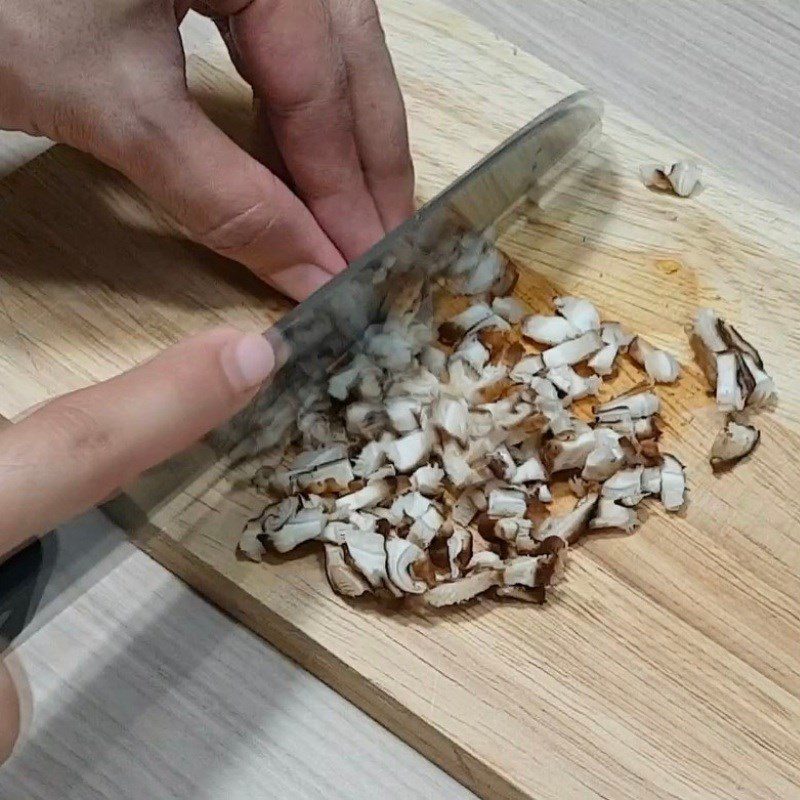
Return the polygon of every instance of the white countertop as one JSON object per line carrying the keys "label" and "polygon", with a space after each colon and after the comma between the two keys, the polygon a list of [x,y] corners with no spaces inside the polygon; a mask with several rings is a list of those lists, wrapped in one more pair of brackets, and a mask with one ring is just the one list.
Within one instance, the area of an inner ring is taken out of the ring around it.
{"label": "white countertop", "polygon": [[[63,610],[17,648],[13,668],[25,674],[30,693],[28,729],[13,758],[0,772],[0,797],[46,800],[93,800],[307,798],[345,799],[468,798],[475,797],[340,696],[213,607],[125,541],[96,511],[60,532],[61,566],[67,568],[87,552],[106,554],[93,571],[61,598]],[[735,173],[742,183],[795,207],[799,201],[800,148],[796,146],[800,107],[800,5],[789,2],[671,0],[647,3],[568,0],[449,0],[507,38],[643,118]],[[47,143],[0,133],[0,175],[39,153]],[[184,30],[188,51],[205,53],[215,35],[207,21],[192,17]]]}

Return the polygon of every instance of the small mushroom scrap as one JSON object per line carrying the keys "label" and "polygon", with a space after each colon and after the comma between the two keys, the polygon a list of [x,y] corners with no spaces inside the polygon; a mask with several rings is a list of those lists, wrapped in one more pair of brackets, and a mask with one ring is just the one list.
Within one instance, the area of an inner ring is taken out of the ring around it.
{"label": "small mushroom scrap", "polygon": [[751,453],[757,445],[760,439],[760,433],[754,426],[741,424],[732,419],[727,422],[725,429],[719,432],[712,446],[710,457],[710,463],[715,470],[720,470],[733,465]]}
{"label": "small mushroom scrap", "polygon": [[672,192],[681,197],[689,197],[698,186],[701,174],[701,167],[694,160],[682,160],[670,165],[648,164],[640,166],[640,177],[645,186]]}

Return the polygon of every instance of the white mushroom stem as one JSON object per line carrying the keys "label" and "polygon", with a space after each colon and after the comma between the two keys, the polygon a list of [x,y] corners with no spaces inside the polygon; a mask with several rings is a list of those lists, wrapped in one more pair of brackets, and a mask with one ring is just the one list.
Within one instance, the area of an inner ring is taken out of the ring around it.
{"label": "white mushroom stem", "polygon": [[655,348],[642,338],[637,336],[630,345],[629,353],[645,370],[650,377],[658,383],[672,383],[676,381],[680,373],[680,367],[675,357],[665,351]]}
{"label": "white mushroom stem", "polygon": [[466,400],[442,396],[435,402],[432,420],[434,425],[463,443],[467,437],[467,427],[469,416],[469,409]]}
{"label": "white mushroom stem", "polygon": [[527,509],[527,504],[525,495],[522,491],[507,489],[495,489],[489,494],[488,507],[488,512],[489,516],[494,518],[505,517],[523,517]]}
{"label": "white mushroom stem", "polygon": [[721,411],[728,412],[739,411],[744,408],[744,400],[738,378],[738,365],[737,356],[734,351],[726,351],[716,355],[716,372],[717,376],[716,393],[717,406]]}
{"label": "white mushroom stem", "polygon": [[660,400],[654,393],[645,391],[613,400],[596,407],[595,412],[598,424],[607,424],[632,419],[650,417],[660,410]]}
{"label": "white mushroom stem", "polygon": [[594,353],[601,349],[603,345],[598,332],[593,331],[583,335],[578,338],[570,340],[544,351],[542,357],[545,366],[549,369],[553,369],[567,365],[574,365],[588,358]]}
{"label": "white mushroom stem", "polygon": [[326,526],[327,520],[326,516],[322,510],[318,508],[300,509],[293,515],[278,529],[263,533],[277,552],[286,553],[305,542],[318,537]]}
{"label": "white mushroom stem", "polygon": [[522,484],[532,482],[545,481],[547,477],[544,467],[538,455],[531,457],[521,464],[517,466],[512,475],[510,481],[515,484]]}
{"label": "white mushroom stem", "polygon": [[685,503],[686,486],[684,468],[680,461],[670,454],[664,454],[661,470],[661,500],[666,510],[671,511],[679,511]]}
{"label": "white mushroom stem", "polygon": [[551,537],[556,537],[571,545],[577,541],[586,526],[596,507],[599,499],[599,494],[594,492],[587,495],[579,501],[573,510],[565,515],[549,517],[537,533],[537,539],[542,541]]}
{"label": "white mushroom stem", "polygon": [[416,470],[411,477],[411,484],[413,489],[427,496],[434,496],[440,493],[444,476],[444,470],[437,466],[425,465]]}
{"label": "white mushroom stem", "polygon": [[515,382],[530,385],[535,377],[544,369],[544,364],[540,355],[523,357],[511,370],[508,377]]}
{"label": "white mushroom stem", "polygon": [[573,438],[569,439],[554,439],[548,445],[547,452],[549,456],[551,472],[555,473],[566,470],[583,468],[589,455],[596,447],[595,433],[590,429],[586,429]]}
{"label": "white mushroom stem", "polygon": [[521,331],[524,336],[540,344],[557,345],[579,336],[581,332],[565,318],[558,316],[552,316],[532,315],[525,318],[522,322]]}
{"label": "white mushroom stem", "polygon": [[596,514],[589,523],[590,529],[617,528],[630,533],[639,525],[638,516],[634,508],[629,508],[619,505],[611,497],[600,497]]}
{"label": "white mushroom stem", "polygon": [[441,607],[460,604],[468,601],[487,591],[500,583],[499,573],[493,570],[487,569],[472,572],[464,577],[449,583],[445,583],[428,590],[423,597],[428,604],[434,607]]}
{"label": "white mushroom stem", "polygon": [[572,297],[559,297],[553,302],[561,315],[565,318],[581,333],[598,330],[601,326],[599,313],[593,304],[584,299]]}
{"label": "white mushroom stem", "polygon": [[610,375],[613,371],[614,367],[614,363],[619,351],[619,346],[615,344],[606,344],[588,361],[588,365],[597,375],[604,376]]}
{"label": "white mushroom stem", "polygon": [[625,500],[638,502],[642,496],[642,479],[643,467],[639,466],[618,471],[603,483],[601,490],[601,495],[613,501],[620,501]]}
{"label": "white mushroom stem", "polygon": [[389,442],[386,447],[386,454],[388,458],[394,465],[399,473],[409,473],[426,461],[431,449],[431,442],[428,433],[420,430],[408,434],[399,439]]}
{"label": "white mushroom stem", "polygon": [[519,323],[525,315],[526,311],[525,305],[519,300],[511,295],[507,297],[495,297],[492,303],[492,311],[513,325]]}
{"label": "white mushroom stem", "polygon": [[339,519],[346,518],[351,512],[379,505],[391,495],[390,485],[384,480],[371,483],[356,492],[337,498],[334,507],[334,518]]}

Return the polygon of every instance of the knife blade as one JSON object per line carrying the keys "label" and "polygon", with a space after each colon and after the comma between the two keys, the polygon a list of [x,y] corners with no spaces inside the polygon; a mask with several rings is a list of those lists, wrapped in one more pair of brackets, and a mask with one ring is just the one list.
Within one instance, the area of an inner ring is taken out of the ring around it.
{"label": "knife blade", "polygon": [[544,192],[558,180],[562,173],[593,145],[601,132],[602,104],[595,94],[583,90],[564,99],[527,124],[422,208],[410,220],[392,232],[327,285],[284,317],[265,335],[287,360],[273,381],[260,392],[248,407],[213,436],[217,449],[236,459],[251,457],[278,444],[285,431],[294,422],[299,399],[325,378],[330,368],[359,342],[370,325],[381,322],[381,309],[394,272],[408,271],[411,264],[425,265],[436,243],[458,231],[483,233],[522,199]]}

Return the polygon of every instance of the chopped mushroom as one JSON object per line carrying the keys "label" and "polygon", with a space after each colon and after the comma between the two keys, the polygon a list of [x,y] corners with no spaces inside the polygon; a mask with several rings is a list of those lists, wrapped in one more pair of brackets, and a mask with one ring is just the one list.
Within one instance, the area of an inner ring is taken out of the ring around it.
{"label": "chopped mushroom", "polygon": [[573,325],[576,330],[582,333],[599,330],[601,326],[599,313],[593,304],[584,299],[572,297],[559,297],[554,301],[559,313]]}
{"label": "chopped mushroom", "polygon": [[407,594],[421,594],[426,591],[427,587],[426,583],[415,579],[410,572],[412,565],[424,557],[424,551],[411,542],[400,538],[390,538],[385,541],[386,559],[388,577],[397,589]]}
{"label": "chopped mushroom", "polygon": [[[678,460],[659,453],[658,394],[639,389],[598,406],[589,425],[577,400],[599,392],[618,355],[629,349],[656,381],[672,379],[678,364],[614,322],[603,322],[593,303],[573,296],[555,300],[555,315],[527,315],[524,303],[509,295],[517,278],[517,268],[491,245],[491,232],[441,240],[420,256],[426,263],[393,266],[386,260],[371,278],[386,289],[379,322],[370,325],[350,355],[320,366],[324,380],[312,385],[277,418],[274,432],[261,438],[268,450],[253,483],[273,500],[242,532],[239,549],[244,556],[260,561],[271,546],[283,552],[312,538],[325,547],[325,568],[334,591],[353,598],[371,592],[383,598],[420,595],[433,607],[463,602],[494,588],[496,597],[541,603],[563,568],[567,551],[589,527],[631,530],[638,522],[635,506],[648,497],[660,497],[669,510],[678,510],[685,498],[685,476]],[[720,355],[724,390],[731,372],[742,400],[752,408],[772,402],[774,386],[757,351],[732,327],[710,312],[700,315],[695,337],[711,359],[715,391]],[[557,513],[567,485],[579,498],[570,512]],[[443,323],[439,309],[459,309]],[[475,293],[473,298],[446,296],[452,291]],[[532,353],[531,339],[548,349]]]}
{"label": "chopped mushroom", "polygon": [[445,583],[428,590],[423,597],[428,604],[434,607],[441,607],[460,604],[473,599],[500,583],[500,576],[495,570],[475,570],[464,577],[449,583]]}
{"label": "chopped mushroom", "polygon": [[559,316],[530,315],[523,320],[521,329],[523,335],[540,344],[557,345],[561,344],[580,335],[580,331],[568,320]]}
{"label": "chopped mushroom", "polygon": [[570,340],[544,351],[542,357],[545,366],[550,370],[567,365],[574,365],[586,359],[603,347],[598,331],[591,331],[575,339]]}
{"label": "chopped mushroom", "polygon": [[741,424],[733,420],[728,420],[725,429],[718,434],[712,446],[710,462],[715,471],[732,465],[751,453],[757,445],[760,439],[760,433],[754,426]]}
{"label": "chopped mushroom", "polygon": [[638,516],[634,508],[626,507],[619,505],[610,497],[600,497],[596,514],[589,523],[590,529],[617,528],[629,533],[633,531],[639,524]]}
{"label": "chopped mushroom", "polygon": [[629,348],[629,353],[638,363],[642,365],[649,376],[657,383],[674,383],[680,375],[680,367],[675,357],[665,351],[655,348],[638,335],[633,340]]}
{"label": "chopped mushroom", "polygon": [[354,569],[348,564],[343,547],[336,544],[325,543],[325,567],[328,580],[332,588],[337,594],[349,597],[357,597],[371,591],[369,583]]}
{"label": "chopped mushroom", "polygon": [[694,160],[682,160],[670,165],[646,164],[640,167],[640,176],[645,186],[664,190],[668,190],[681,197],[690,197],[700,182],[701,167]]}
{"label": "chopped mushroom", "polygon": [[684,467],[678,459],[669,454],[664,454],[661,470],[661,500],[666,511],[677,511],[684,507],[686,490],[685,475]]}

